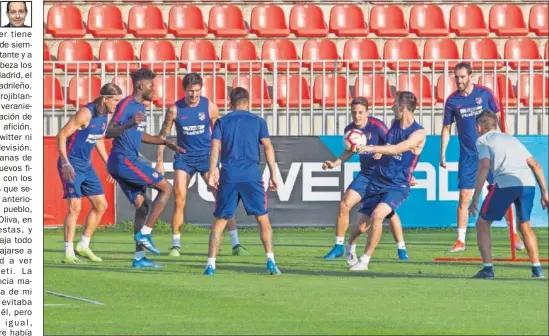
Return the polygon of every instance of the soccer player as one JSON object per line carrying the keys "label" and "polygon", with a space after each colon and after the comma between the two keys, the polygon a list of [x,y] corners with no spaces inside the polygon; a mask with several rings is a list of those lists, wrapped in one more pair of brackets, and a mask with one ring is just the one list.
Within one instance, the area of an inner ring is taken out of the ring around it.
{"label": "soccer player", "polygon": [[539,252],[536,236],[530,225],[530,216],[532,211],[535,192],[536,179],[541,192],[541,203],[543,210],[549,206],[549,197],[543,170],[538,163],[519,140],[512,136],[497,131],[498,121],[497,115],[486,110],[476,117],[476,121],[479,137],[476,141],[479,161],[476,184],[469,210],[472,216],[477,215],[480,194],[489,172],[493,173],[494,183],[489,193],[484,201],[476,224],[478,245],[483,262],[483,268],[473,277],[488,279],[494,279],[494,270],[492,262],[490,226],[492,222],[501,220],[509,207],[514,203],[517,215],[519,229],[523,236],[527,251],[532,262],[532,278],[544,278],[539,258]]}
{"label": "soccer player", "polygon": [[[336,243],[330,252],[324,256],[324,259],[334,259],[343,256],[344,252],[343,246],[345,233],[349,225],[349,214],[351,210],[363,197],[369,182],[369,178],[377,162],[373,153],[364,153],[360,155],[360,164],[361,170],[347,189],[343,199],[340,203],[340,208],[336,223]],[[366,98],[362,97],[357,97],[351,103],[351,110],[353,122],[348,125],[344,131],[346,133],[352,129],[359,129],[364,133],[368,140],[368,144],[375,145],[384,145],[386,141],[387,129],[386,125],[380,120],[376,118],[368,116],[368,102]],[[397,245],[397,253],[400,260],[408,260],[405,244],[402,231],[402,227],[399,216],[392,211],[388,216],[392,227],[392,231]],[[325,170],[334,168],[349,160],[355,153],[346,149],[336,161],[325,161],[322,167]],[[347,245],[347,257],[354,258],[356,245]]]}
{"label": "soccer player", "polygon": [[417,105],[417,99],[412,92],[405,91],[398,91],[393,104],[395,119],[387,134],[387,145],[382,146],[358,145],[356,151],[360,153],[375,153],[383,155],[372,173],[363,201],[357,225],[353,229],[349,239],[350,243],[354,244],[361,232],[366,232],[371,228],[363,255],[359,258],[357,263],[350,267],[350,271],[358,271],[367,270],[370,259],[381,238],[383,221],[390,213],[395,211],[398,207],[409,195],[411,178],[426,141],[426,133],[422,126],[415,121],[413,114]]}
{"label": "soccer player", "polygon": [[[172,217],[172,246],[169,256],[180,256],[180,239],[181,227],[184,221],[184,211],[189,183],[193,175],[197,172],[201,174],[205,181],[208,181],[209,159],[211,144],[211,127],[219,117],[218,107],[201,94],[203,83],[202,77],[196,73],[188,73],[183,79],[183,88],[185,92],[185,98],[177,101],[166,113],[163,125],[159,136],[165,140],[172,128],[175,123],[177,135],[177,144],[185,151],[175,153],[173,166],[175,174],[174,185],[175,202]],[[231,218],[228,223],[228,229],[231,242],[233,255],[249,255],[249,253],[239,242],[235,219]],[[158,146],[156,169],[164,175],[163,153],[165,146]],[[213,192],[215,197],[215,189]]]}
{"label": "soccer player", "polygon": [[[64,246],[65,253],[63,263],[78,264],[82,261],[75,255],[75,251],[81,256],[85,257],[94,262],[102,262],[101,258],[95,255],[89,246],[92,235],[105,212],[108,206],[101,183],[91,163],[91,152],[95,148],[103,161],[107,164],[108,156],[102,137],[109,122],[109,116],[114,112],[122,94],[121,88],[114,84],[105,84],[100,91],[100,96],[77,111],[60,131],[57,136],[57,143],[59,154],[57,166],[63,186],[64,196],[68,203],[68,211],[64,223]],[[78,244],[75,249],[73,243],[77,219],[80,213],[82,204],[81,197],[87,197],[92,207],[89,212],[83,229],[83,233]],[[108,182],[113,183],[112,177],[109,176]]]}
{"label": "soccer player", "polygon": [[[161,254],[152,241],[151,234],[154,225],[164,209],[172,191],[172,186],[160,173],[147,164],[138,160],[141,143],[164,145],[175,151],[181,150],[176,144],[156,136],[152,136],[146,133],[145,101],[152,101],[154,86],[153,81],[156,75],[150,69],[140,68],[131,74],[134,90],[133,94],[123,99],[118,105],[106,132],[106,138],[114,138],[112,149],[108,161],[108,171],[119,184],[128,200],[136,207],[134,228],[136,247],[135,257],[132,263],[133,268],[157,268],[163,266],[148,260],[145,256],[145,249],[157,255]],[[147,188],[154,188],[159,192],[153,203],[146,195]]]}
{"label": "soccer player", "polygon": [[[214,275],[216,267],[215,262],[220,243],[222,233],[229,219],[233,217],[236,209],[241,199],[248,215],[254,215],[260,228],[260,235],[267,257],[266,269],[269,274],[281,274],[275,263],[272,241],[272,230],[267,209],[267,195],[265,191],[260,166],[260,159],[259,146],[263,144],[266,159],[270,174],[269,187],[271,191],[275,191],[277,187],[274,149],[270,140],[267,126],[264,119],[249,112],[249,93],[245,88],[237,87],[230,92],[230,100],[233,111],[216,121],[214,128],[210,158],[208,183],[211,188],[217,189],[217,199],[214,212],[215,221],[211,229],[207,264],[204,275]],[[218,174],[215,173],[218,168],[219,160],[222,164]]]}
{"label": "soccer player", "polygon": [[[456,121],[460,146],[460,151],[458,169],[458,178],[459,200],[457,212],[457,228],[458,236],[456,241],[449,252],[457,252],[464,251],[466,247],[466,234],[468,219],[468,208],[475,185],[478,163],[478,157],[475,145],[477,136],[475,117],[484,110],[490,110],[495,113],[500,113],[499,104],[490,89],[473,83],[471,66],[467,63],[459,63],[455,66],[454,73],[457,90],[450,95],[445,103],[443,125],[441,136],[441,150],[440,167],[447,168],[445,156],[450,134],[450,126]],[[522,250],[524,246],[517,234],[515,238],[515,249]]]}

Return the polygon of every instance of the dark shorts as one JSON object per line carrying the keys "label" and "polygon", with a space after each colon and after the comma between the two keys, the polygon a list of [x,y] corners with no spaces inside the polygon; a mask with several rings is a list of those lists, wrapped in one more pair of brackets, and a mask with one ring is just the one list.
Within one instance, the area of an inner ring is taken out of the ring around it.
{"label": "dark shorts", "polygon": [[134,204],[138,195],[145,193],[146,189],[158,183],[163,180],[163,176],[150,165],[134,158],[130,158],[119,155],[109,157],[109,158],[107,167],[110,175],[118,182],[122,190],[130,202]]}
{"label": "dark shorts", "polygon": [[410,191],[409,188],[396,188],[392,189],[387,189],[374,193],[369,190],[365,195],[362,201],[362,205],[359,211],[360,212],[370,217],[378,204],[383,203],[389,205],[393,212],[388,215],[387,218],[390,218],[394,213],[400,204],[405,201],[408,196]]}
{"label": "dark shorts", "polygon": [[[475,189],[476,185],[477,177],[478,165],[479,163],[478,156],[474,155],[461,155],[459,160],[458,167],[458,189]],[[487,178],[487,183],[492,184],[493,182],[493,175],[490,171]]]}
{"label": "dark shorts", "polygon": [[348,190],[352,190],[356,191],[363,199],[364,196],[370,180],[369,176],[359,173],[354,179],[351,183],[347,189]]}
{"label": "dark shorts", "polygon": [[193,157],[178,155],[175,156],[173,164],[173,170],[181,170],[186,172],[189,176],[193,176],[197,172],[203,175],[209,171],[209,154]]}
{"label": "dark shorts", "polygon": [[263,181],[260,182],[252,182],[228,183],[219,185],[214,213],[214,217],[219,218],[230,218],[234,217],[235,211],[241,199],[248,215],[262,216],[268,213],[267,208],[267,195],[265,191]]}
{"label": "dark shorts", "polygon": [[64,199],[69,199],[87,197],[92,196],[103,195],[104,191],[101,183],[98,176],[93,168],[91,168],[85,172],[81,172],[75,171],[75,177],[74,181],[67,181],[63,179],[63,175],[60,166],[58,166],[59,177],[60,176],[64,191]]}
{"label": "dark shorts", "polygon": [[482,205],[480,216],[483,219],[487,221],[498,221],[502,219],[509,207],[514,203],[517,211],[517,216],[519,223],[525,222],[529,221],[532,212],[535,193],[535,187],[531,186],[523,186],[500,188],[496,184],[491,188]]}

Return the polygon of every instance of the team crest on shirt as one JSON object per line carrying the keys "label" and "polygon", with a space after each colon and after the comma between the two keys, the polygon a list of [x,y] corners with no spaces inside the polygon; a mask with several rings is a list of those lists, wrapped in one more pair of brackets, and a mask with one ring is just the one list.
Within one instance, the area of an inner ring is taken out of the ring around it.
{"label": "team crest on shirt", "polygon": [[104,131],[106,127],[106,123],[103,123],[102,126],[102,131]]}
{"label": "team crest on shirt", "polygon": [[158,176],[159,176],[157,172],[153,172],[152,175],[154,178],[158,178]]}
{"label": "team crest on shirt", "polygon": [[482,105],[482,98],[481,97],[477,97],[476,99],[476,103],[480,105],[481,103]]}
{"label": "team crest on shirt", "polygon": [[75,189],[73,188],[69,188],[68,190],[70,194],[74,193]]}
{"label": "team crest on shirt", "polygon": [[366,135],[368,141],[371,140],[372,136],[371,132],[368,132]]}
{"label": "team crest on shirt", "polygon": [[198,115],[199,120],[204,121],[206,117],[205,114],[206,113],[200,112]]}

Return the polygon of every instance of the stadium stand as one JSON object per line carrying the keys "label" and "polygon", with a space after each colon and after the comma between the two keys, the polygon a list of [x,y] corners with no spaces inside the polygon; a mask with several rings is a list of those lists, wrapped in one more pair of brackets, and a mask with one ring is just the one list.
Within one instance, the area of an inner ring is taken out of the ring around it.
{"label": "stadium stand", "polygon": [[[392,114],[386,111],[396,90],[408,88],[421,97],[420,120],[432,135],[440,132],[444,100],[455,90],[452,74],[453,66],[460,60],[470,61],[475,69],[474,81],[492,88],[506,112],[509,131],[518,134],[547,134],[549,97],[548,5],[540,2],[519,2],[503,4],[494,1],[456,4],[441,1],[425,3],[326,2],[284,2],[268,3],[213,1],[145,4],[137,1],[104,4],[70,1],[45,1],[44,84],[45,134],[55,134],[65,118],[94,96],[102,83],[117,82],[127,94],[132,91],[129,72],[140,66],[151,66],[158,74],[155,100],[148,106],[153,120],[148,126],[151,133],[158,133],[165,106],[184,95],[180,87],[182,76],[190,70],[204,75],[204,94],[219,105],[222,113],[228,113],[227,96],[234,84],[251,87],[254,111],[265,117],[273,135],[306,135],[341,134],[346,123],[350,120],[348,104],[355,95],[366,95],[373,106],[372,114],[389,122]],[[285,125],[290,118],[292,125]]]}

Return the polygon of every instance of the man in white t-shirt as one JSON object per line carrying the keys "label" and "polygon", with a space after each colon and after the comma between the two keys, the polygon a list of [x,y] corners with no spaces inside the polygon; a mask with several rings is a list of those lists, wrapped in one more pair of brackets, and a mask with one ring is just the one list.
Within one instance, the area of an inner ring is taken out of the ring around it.
{"label": "man in white t-shirt", "polygon": [[522,234],[529,256],[532,262],[532,278],[544,278],[540,263],[538,246],[536,237],[530,225],[530,217],[534,202],[536,179],[541,191],[541,204],[543,209],[547,209],[549,201],[543,170],[521,142],[517,138],[497,131],[498,120],[496,115],[489,111],[484,111],[476,117],[478,136],[476,143],[479,159],[476,187],[469,210],[472,216],[476,216],[478,211],[479,196],[490,170],[494,176],[494,183],[482,205],[479,217],[476,224],[478,245],[483,262],[483,268],[473,277],[477,278],[494,279],[494,273],[492,261],[490,226],[492,222],[501,220],[509,206],[515,203],[519,230]]}

